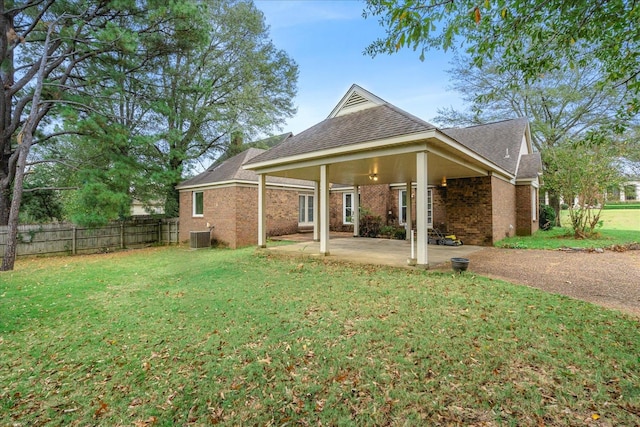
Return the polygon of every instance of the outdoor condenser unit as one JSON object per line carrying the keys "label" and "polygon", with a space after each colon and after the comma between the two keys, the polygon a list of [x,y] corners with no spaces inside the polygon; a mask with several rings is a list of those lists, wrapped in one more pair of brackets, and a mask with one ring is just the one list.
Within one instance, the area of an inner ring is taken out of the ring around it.
{"label": "outdoor condenser unit", "polygon": [[211,245],[211,233],[208,229],[207,231],[190,231],[190,248],[192,249],[209,248]]}

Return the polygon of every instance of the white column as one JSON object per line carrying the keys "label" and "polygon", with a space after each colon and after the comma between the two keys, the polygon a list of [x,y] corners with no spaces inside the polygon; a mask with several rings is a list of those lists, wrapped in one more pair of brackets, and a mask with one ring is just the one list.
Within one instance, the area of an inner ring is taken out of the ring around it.
{"label": "white column", "polygon": [[266,176],[263,174],[258,174],[258,247],[265,248],[266,246]]}
{"label": "white column", "polygon": [[353,233],[354,237],[359,237],[359,196],[358,198],[359,192],[359,186],[354,185],[354,191],[352,195],[352,211]]}
{"label": "white column", "polygon": [[620,201],[626,201],[625,186],[623,185],[621,186],[620,187]]}
{"label": "white column", "polygon": [[313,239],[316,243],[320,240],[319,217],[319,183],[314,181],[314,196],[313,219]]}
{"label": "white column", "polygon": [[330,254],[329,249],[329,193],[328,170],[328,165],[321,165],[320,168],[320,213],[320,254],[327,256]]}
{"label": "white column", "polygon": [[417,258],[416,262],[417,266],[428,269],[428,224],[427,220],[428,202],[427,198],[428,180],[428,169],[427,164],[428,156],[427,152],[417,152],[416,157],[417,187],[416,192],[416,222],[417,244]]}
{"label": "white column", "polygon": [[411,210],[412,212],[411,206],[412,208],[411,195],[412,185],[411,181],[406,183],[406,217],[405,219],[406,223],[405,227],[406,231],[406,240],[410,240],[411,236],[413,216]]}

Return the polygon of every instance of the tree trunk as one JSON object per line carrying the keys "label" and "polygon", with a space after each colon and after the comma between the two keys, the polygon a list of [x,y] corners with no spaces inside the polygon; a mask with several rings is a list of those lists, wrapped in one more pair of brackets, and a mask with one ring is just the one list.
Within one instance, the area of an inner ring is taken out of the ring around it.
{"label": "tree trunk", "polygon": [[14,190],[9,215],[7,241],[4,255],[0,271],[6,271],[13,270],[17,253],[17,237],[19,214],[23,191],[24,173],[28,154],[32,139],[32,135],[29,134],[25,136],[23,143],[18,149],[20,150],[18,158],[14,183]]}
{"label": "tree trunk", "polygon": [[559,195],[554,192],[550,191],[549,194],[549,199],[550,205],[554,210],[556,215],[555,219],[555,223],[554,226],[559,227],[561,227],[561,220],[560,216],[561,214],[560,199]]}
{"label": "tree trunk", "polygon": [[9,220],[10,204],[10,186],[5,186],[0,183],[0,226],[6,226]]}

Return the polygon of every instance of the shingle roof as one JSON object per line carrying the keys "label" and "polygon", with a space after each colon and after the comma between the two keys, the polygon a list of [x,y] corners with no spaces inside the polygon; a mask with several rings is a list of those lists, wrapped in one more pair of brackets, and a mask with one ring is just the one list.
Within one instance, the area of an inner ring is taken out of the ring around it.
{"label": "shingle roof", "polygon": [[509,172],[515,175],[523,139],[528,122],[527,118],[520,118],[504,121],[462,128],[456,128],[442,129],[442,132]]}
{"label": "shingle roof", "polygon": [[390,104],[384,104],[337,117],[329,118],[257,156],[251,159],[248,164],[266,161],[354,144],[405,135],[435,129],[435,126],[412,115]]}
{"label": "shingle roof", "polygon": [[542,172],[542,165],[541,156],[539,152],[534,153],[522,155],[518,169],[516,179],[528,179],[537,178],[538,174]]}
{"label": "shingle roof", "polygon": [[[181,189],[208,184],[212,184],[231,181],[247,181],[258,182],[257,174],[254,171],[242,169],[242,164],[266,151],[262,149],[250,148],[218,164],[216,162],[208,169],[200,174],[179,184],[176,188]],[[283,178],[271,176],[267,176],[267,183],[307,186],[313,186],[313,182],[309,181]]]}

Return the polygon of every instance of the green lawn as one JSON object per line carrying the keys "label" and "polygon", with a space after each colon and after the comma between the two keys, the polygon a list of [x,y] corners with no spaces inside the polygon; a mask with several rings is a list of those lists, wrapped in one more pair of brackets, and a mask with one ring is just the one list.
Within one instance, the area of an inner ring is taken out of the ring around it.
{"label": "green lawn", "polygon": [[497,247],[532,249],[556,249],[565,247],[594,248],[606,248],[616,245],[625,245],[631,243],[640,243],[640,210],[629,209],[625,210],[603,210],[601,213],[602,227],[597,229],[599,236],[593,239],[573,239],[573,233],[570,227],[566,227],[570,223],[568,211],[561,211],[561,223],[565,227],[555,228],[549,231],[539,231],[532,236],[516,236],[504,239],[496,243]]}
{"label": "green lawn", "polygon": [[0,425],[286,425],[484,425],[637,425],[640,417],[640,324],[636,319],[586,303],[476,276],[345,265],[270,257],[253,249],[192,251],[174,246],[106,255],[18,260],[16,271],[0,274]]}

